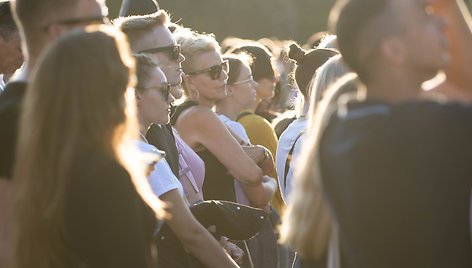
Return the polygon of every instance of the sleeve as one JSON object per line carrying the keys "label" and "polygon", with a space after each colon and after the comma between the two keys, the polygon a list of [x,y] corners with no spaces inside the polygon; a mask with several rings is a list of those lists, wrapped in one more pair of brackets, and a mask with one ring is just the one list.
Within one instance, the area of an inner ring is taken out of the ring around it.
{"label": "sleeve", "polygon": [[167,163],[166,159],[162,159],[155,164],[155,170],[151,172],[150,176],[148,178],[149,183],[154,194],[158,197],[172,190],[177,189],[183,196],[183,190],[181,184],[175,176]]}
{"label": "sleeve", "polygon": [[72,200],[67,213],[70,217],[71,235],[79,252],[86,261],[89,267],[113,267],[117,268],[134,267],[150,267],[150,243],[152,234],[149,230],[148,220],[153,218],[146,217],[146,205],[136,191],[128,173],[121,165],[114,161],[110,163],[93,163],[94,168],[90,171],[81,172],[82,176],[74,175],[77,179],[72,190]]}
{"label": "sleeve", "polygon": [[261,118],[254,118],[245,122],[248,124],[243,124],[246,130],[247,135],[253,145],[261,145],[267,148],[272,154],[275,160],[278,139],[274,131],[270,125],[265,119]]}

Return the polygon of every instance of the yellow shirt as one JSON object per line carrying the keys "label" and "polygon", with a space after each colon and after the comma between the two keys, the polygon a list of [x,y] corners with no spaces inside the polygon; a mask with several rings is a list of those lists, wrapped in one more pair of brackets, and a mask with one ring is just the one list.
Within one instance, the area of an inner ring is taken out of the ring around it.
{"label": "yellow shirt", "polygon": [[[277,145],[278,141],[276,134],[268,121],[264,118],[260,116],[255,114],[250,110],[242,110],[239,115],[245,114],[237,120],[237,121],[243,125],[250,140],[251,144],[256,145],[260,145],[266,147],[272,154],[274,162],[276,158]],[[277,187],[277,191],[273,199],[272,198],[271,204],[279,213],[282,217],[285,209],[285,204],[282,198],[279,187]],[[274,170],[269,176],[273,177],[278,183],[277,174],[274,168]]]}

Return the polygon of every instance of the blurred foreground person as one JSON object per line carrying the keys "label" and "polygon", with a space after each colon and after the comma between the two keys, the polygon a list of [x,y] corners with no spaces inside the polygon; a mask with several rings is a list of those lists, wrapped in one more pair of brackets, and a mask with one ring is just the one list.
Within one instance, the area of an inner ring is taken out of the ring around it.
{"label": "blurred foreground person", "polygon": [[[444,28],[445,20],[433,12],[430,4],[436,1],[410,0],[352,0],[339,2],[333,13],[340,52],[348,66],[356,72],[365,86],[365,97],[343,95],[333,107],[323,107],[318,117],[326,117],[325,124],[314,126],[312,140],[300,174],[295,179],[294,195],[300,196],[290,205],[285,227],[284,239],[297,250],[308,263],[316,261],[326,250],[332,224],[338,230],[340,258],[328,264],[332,267],[385,267],[429,267],[472,267],[472,251],[469,227],[470,190],[472,185],[472,169],[469,162],[472,155],[471,128],[472,108],[455,104],[442,104],[418,101],[422,83],[434,76],[449,63],[450,57],[446,48]],[[451,0],[436,0],[445,3]],[[299,232],[290,232],[292,228]]]}
{"label": "blurred foreground person", "polygon": [[134,95],[132,91],[135,82],[134,61],[131,57],[125,36],[112,28],[104,27],[75,31],[65,35],[52,45],[40,59],[27,90],[24,109],[21,116],[19,143],[13,182],[11,219],[13,250],[13,268],[38,267],[152,267],[151,239],[156,227],[156,213],[160,209],[159,201],[154,196],[144,176],[144,166],[129,164],[128,158],[140,156],[128,150],[128,142],[137,132]]}
{"label": "blurred foreground person", "polygon": [[4,255],[11,247],[5,244],[7,233],[3,233],[6,216],[6,208],[9,202],[8,195],[15,157],[15,149],[17,144],[19,115],[22,108],[22,104],[30,74],[34,68],[42,52],[57,38],[66,32],[76,28],[82,28],[88,24],[104,23],[106,11],[101,2],[94,0],[16,0],[12,2],[14,18],[20,32],[25,62],[22,67],[6,86],[0,98],[0,149],[0,264],[2,264]]}

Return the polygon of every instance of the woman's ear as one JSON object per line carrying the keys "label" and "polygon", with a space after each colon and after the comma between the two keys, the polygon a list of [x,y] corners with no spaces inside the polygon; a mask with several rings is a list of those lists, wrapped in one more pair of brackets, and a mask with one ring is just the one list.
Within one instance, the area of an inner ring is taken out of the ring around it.
{"label": "woman's ear", "polygon": [[380,43],[380,52],[383,59],[384,59],[391,64],[401,64],[406,61],[406,59],[408,56],[407,50],[404,42],[397,38],[387,38],[387,39]]}

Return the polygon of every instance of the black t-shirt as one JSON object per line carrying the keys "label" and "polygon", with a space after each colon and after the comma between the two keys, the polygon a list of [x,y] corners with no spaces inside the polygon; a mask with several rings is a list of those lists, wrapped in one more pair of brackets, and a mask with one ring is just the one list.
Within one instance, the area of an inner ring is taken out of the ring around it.
{"label": "black t-shirt", "polygon": [[18,136],[19,120],[20,113],[22,104],[26,90],[27,84],[23,82],[11,82],[6,85],[4,92],[0,96],[0,177],[4,177],[11,179],[15,156],[16,144]]}
{"label": "black t-shirt", "polygon": [[160,126],[156,124],[152,124],[148,130],[145,136],[147,141],[158,149],[163,151],[166,153],[165,157],[174,175],[179,179],[179,157],[176,145],[175,138],[172,131],[172,126],[169,124]]}
{"label": "black t-shirt", "polygon": [[116,160],[102,154],[94,153],[85,153],[76,159],[70,170],[70,180],[65,207],[66,230],[68,242],[79,267],[99,268],[104,267],[151,267],[152,263],[151,254],[152,236],[156,226],[156,218],[152,211],[137,193],[128,173]]}
{"label": "black t-shirt", "polygon": [[324,190],[340,229],[342,268],[397,268],[472,267],[472,251],[469,227],[469,213],[472,176],[472,108],[455,104],[441,105],[436,103],[416,102],[393,105],[371,101],[360,103],[350,103],[334,112],[323,134],[320,145],[320,161]]}

